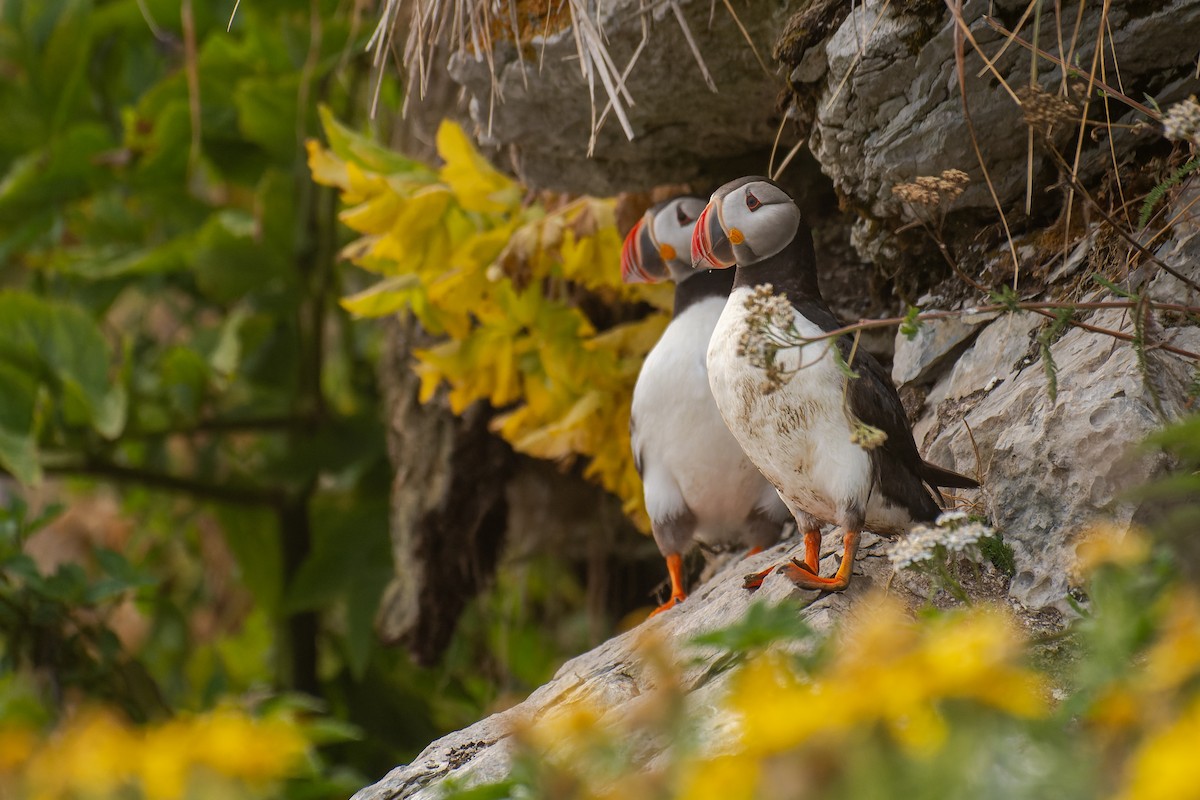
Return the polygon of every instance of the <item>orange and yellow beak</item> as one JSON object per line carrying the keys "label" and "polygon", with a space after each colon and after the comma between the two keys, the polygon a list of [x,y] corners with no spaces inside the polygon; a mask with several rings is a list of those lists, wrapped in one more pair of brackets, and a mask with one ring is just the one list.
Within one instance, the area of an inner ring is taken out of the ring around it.
{"label": "orange and yellow beak", "polygon": [[643,218],[639,220],[629,232],[623,244],[621,258],[621,270],[622,280],[626,283],[656,283],[668,278],[668,269],[653,239],[648,223],[652,221],[652,214],[648,212]]}
{"label": "orange and yellow beak", "polygon": [[692,233],[691,254],[693,268],[698,270],[730,268],[736,264],[732,244],[721,223],[719,211],[711,200],[698,218]]}

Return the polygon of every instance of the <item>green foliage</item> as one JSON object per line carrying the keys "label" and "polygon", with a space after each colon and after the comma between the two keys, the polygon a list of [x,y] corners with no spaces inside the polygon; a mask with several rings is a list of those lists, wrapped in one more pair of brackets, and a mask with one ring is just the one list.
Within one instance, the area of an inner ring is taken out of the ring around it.
{"label": "green foliage", "polygon": [[1053,321],[1040,332],[1037,339],[1042,367],[1047,380],[1047,392],[1052,403],[1056,401],[1057,395],[1057,375],[1058,369],[1053,357],[1052,345],[1060,338],[1067,328],[1074,316],[1075,312],[1073,308],[1056,309]]}
{"label": "green foliage", "polygon": [[1011,546],[1004,542],[1002,536],[998,535],[982,538],[979,543],[980,549],[984,557],[1003,574],[1010,578],[1016,574],[1015,554]]}
{"label": "green foliage", "polygon": [[1004,306],[1007,311],[1011,312],[1015,312],[1019,311],[1020,297],[1012,287],[1007,285],[1001,285],[989,292],[989,296],[993,303]]}
{"label": "green foliage", "polygon": [[[376,337],[354,326],[337,300],[350,287],[335,263],[340,240],[331,192],[313,185],[304,166],[304,140],[320,130],[317,105],[325,102],[347,120],[360,119],[371,88],[362,30],[335,0],[298,5],[280,0],[243,3],[228,33],[229,6],[150,0],[47,0],[0,7],[0,99],[6,114],[0,134],[0,256],[6,268],[0,299],[0,468],[27,486],[53,476],[73,479],[50,490],[80,498],[111,482],[118,492],[120,522],[129,531],[118,553],[88,543],[80,561],[41,574],[22,551],[27,534],[5,534],[3,576],[5,668],[19,677],[37,667],[49,682],[33,683],[52,717],[65,713],[68,698],[54,687],[113,702],[134,720],[214,707],[233,696],[301,690],[321,698],[321,709],[359,724],[379,746],[361,758],[341,741],[324,747],[351,766],[376,771],[418,749],[433,735],[433,679],[375,644],[371,622],[392,565],[386,530],[387,466],[374,371]],[[399,165],[399,157],[347,141],[349,128],[331,131],[331,139],[373,163]],[[292,788],[296,794],[345,796],[344,770],[336,788],[316,774]],[[144,637],[117,638],[108,624],[116,606],[137,620]],[[25,531],[14,510],[4,524]]]}
{"label": "green foliage", "polygon": [[899,329],[900,333],[906,337],[909,341],[914,340],[923,325],[923,321],[919,319],[920,308],[916,306],[909,306]]}
{"label": "green foliage", "polygon": [[146,599],[159,581],[112,549],[96,548],[90,570],[72,561],[57,565],[52,572],[43,571],[24,549],[29,537],[52,521],[61,509],[54,506],[35,518],[29,518],[27,505],[18,498],[0,511],[0,648],[0,672],[28,671],[50,675],[57,692],[79,692],[115,704],[136,721],[162,716],[166,710],[158,687],[139,661],[128,656],[107,619],[124,599]]}
{"label": "green foliage", "polygon": [[738,655],[750,655],[778,643],[799,642],[811,639],[816,633],[801,617],[802,606],[796,602],[786,601],[773,605],[758,600],[751,604],[742,618],[730,626],[706,632],[692,638],[691,643],[696,646],[714,647]]}
{"label": "green foliage", "polygon": [[1183,179],[1200,168],[1200,157],[1194,157],[1181,166],[1171,172],[1168,177],[1154,187],[1147,196],[1140,210],[1137,225],[1138,229],[1145,228],[1158,204],[1165,198],[1169,190],[1180,184]]}

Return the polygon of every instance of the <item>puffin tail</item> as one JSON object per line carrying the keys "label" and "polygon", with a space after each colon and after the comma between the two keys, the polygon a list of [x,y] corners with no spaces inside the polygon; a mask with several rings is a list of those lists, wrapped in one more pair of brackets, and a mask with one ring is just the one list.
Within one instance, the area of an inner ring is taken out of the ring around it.
{"label": "puffin tail", "polygon": [[972,488],[978,488],[980,485],[978,481],[970,477],[932,464],[923,460],[921,470],[921,478],[927,483],[934,487],[955,488],[967,489]]}

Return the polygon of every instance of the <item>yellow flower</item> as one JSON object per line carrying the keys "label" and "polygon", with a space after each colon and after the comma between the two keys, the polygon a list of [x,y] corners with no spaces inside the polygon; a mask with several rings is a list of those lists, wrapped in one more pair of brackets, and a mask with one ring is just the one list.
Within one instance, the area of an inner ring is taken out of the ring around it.
{"label": "yellow flower", "polygon": [[687,765],[683,771],[684,777],[676,800],[751,800],[755,797],[761,775],[762,765],[758,760],[742,755],[724,755]]}
{"label": "yellow flower", "polygon": [[1117,800],[1195,800],[1200,798],[1200,783],[1195,776],[1195,761],[1200,743],[1200,700],[1195,700],[1187,711],[1172,725],[1146,739],[1131,758],[1129,779]]}
{"label": "yellow flower", "polygon": [[145,796],[150,800],[173,800],[184,795],[194,756],[194,741],[193,723],[180,718],[145,730],[139,749],[139,758],[130,758],[135,764],[135,770]]}
{"label": "yellow flower", "polygon": [[883,600],[861,606],[870,610],[844,631],[833,661],[809,681],[801,681],[781,657],[762,657],[742,671],[732,697],[732,705],[743,721],[743,742],[748,752],[769,754],[804,744],[815,736],[839,736],[857,727],[882,724],[897,742],[914,754],[929,754],[940,748],[948,732],[937,705],[945,699],[969,700],[1016,716],[1031,717],[1045,713],[1044,689],[1037,675],[1015,664],[1022,652],[1018,635],[1004,616],[995,611],[977,610],[950,615],[944,620],[916,627],[896,601]]}
{"label": "yellow flower", "polygon": [[77,793],[101,795],[113,792],[129,779],[131,756],[139,751],[137,737],[110,712],[91,710],[78,714],[52,735],[32,756],[25,771],[33,796],[56,797]]}
{"label": "yellow flower", "polygon": [[325,186],[333,186],[345,190],[349,188],[349,177],[346,167],[346,163],[331,151],[326,149],[315,139],[308,139],[305,143],[308,159],[308,166],[315,182]]}
{"label": "yellow flower", "polygon": [[1177,687],[1200,672],[1200,598],[1194,590],[1181,589],[1166,598],[1166,610],[1162,625],[1161,635],[1149,650],[1144,675],[1144,685],[1151,690],[1161,690]]}
{"label": "yellow flower", "polygon": [[14,771],[18,767],[24,766],[31,756],[37,744],[37,738],[34,732],[24,727],[6,725],[0,729],[0,773],[6,773]]}
{"label": "yellow flower", "polygon": [[219,774],[252,782],[283,778],[308,750],[307,741],[295,726],[281,719],[255,719],[231,709],[220,709],[198,719],[195,724],[193,743],[195,762],[208,767]]}
{"label": "yellow flower", "polygon": [[1076,548],[1076,561],[1072,570],[1072,578],[1081,581],[1091,576],[1098,569],[1105,564],[1126,565],[1134,565],[1145,561],[1150,551],[1149,543],[1142,534],[1135,529],[1123,529],[1108,523],[1099,523],[1088,530]]}

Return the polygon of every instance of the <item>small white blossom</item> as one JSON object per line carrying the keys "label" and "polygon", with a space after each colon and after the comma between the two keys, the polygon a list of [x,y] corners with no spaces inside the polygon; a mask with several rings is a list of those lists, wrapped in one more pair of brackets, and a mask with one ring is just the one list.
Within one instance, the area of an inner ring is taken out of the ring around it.
{"label": "small white blossom", "polygon": [[893,543],[887,553],[895,572],[918,563],[930,560],[936,554],[936,535],[934,530],[923,525],[918,525],[911,529],[907,535]]}
{"label": "small white blossom", "polygon": [[1164,134],[1168,139],[1179,141],[1189,141],[1195,144],[1200,144],[1200,104],[1195,95],[1187,100],[1174,104],[1162,119]]}
{"label": "small white blossom", "polygon": [[979,545],[980,540],[994,536],[995,530],[972,518],[967,512],[959,510],[946,511],[938,517],[933,527],[922,525],[914,526],[904,538],[896,542],[887,553],[895,571],[930,560],[940,555],[958,554],[975,561],[983,560]]}
{"label": "small white blossom", "polygon": [[952,523],[968,520],[969,516],[966,511],[958,510],[950,510],[942,513],[937,519],[935,523],[937,527],[952,527]]}

